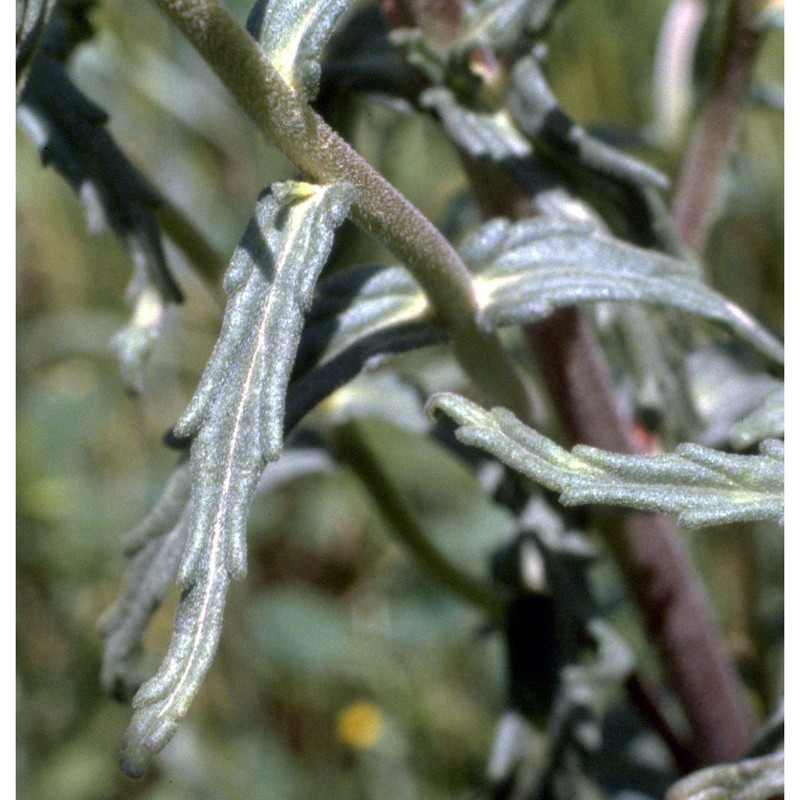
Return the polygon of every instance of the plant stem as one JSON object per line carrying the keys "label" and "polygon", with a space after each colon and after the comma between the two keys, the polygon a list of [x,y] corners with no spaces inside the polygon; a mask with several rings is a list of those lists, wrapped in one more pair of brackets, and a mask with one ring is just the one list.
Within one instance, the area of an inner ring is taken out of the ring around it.
{"label": "plant stem", "polygon": [[704,249],[713,220],[721,183],[734,141],[742,102],[746,94],[755,60],[759,38],[756,22],[761,3],[756,0],[730,0],[724,37],[706,103],[696,125],[683,165],[673,200],[673,219],[680,238],[696,253],[701,253]]}
{"label": "plant stem", "polygon": [[468,602],[480,608],[496,621],[502,616],[503,601],[490,585],[465,573],[450,561],[431,543],[392,477],[387,471],[383,460],[375,454],[365,435],[362,423],[357,420],[349,420],[336,431],[334,440],[338,459],[349,466],[359,478],[374,500],[376,506],[398,540],[404,544],[426,570],[440,583]]}
{"label": "plant stem", "polygon": [[228,259],[215,249],[205,236],[183,212],[170,201],[162,197],[156,212],[160,227],[169,238],[184,254],[203,278],[210,284],[216,285],[226,266]]}
{"label": "plant stem", "polygon": [[[699,762],[705,764],[736,760],[746,752],[751,736],[751,722],[740,683],[731,665],[682,536],[668,517],[636,511],[627,515],[621,526],[605,525],[603,535],[644,618],[647,633],[659,649],[664,670],[686,714],[692,732]],[[582,443],[617,452],[629,453],[642,452],[633,439],[631,428],[618,411],[614,386],[599,341],[582,312],[576,308],[560,310],[543,322],[527,326],[525,334],[553,398],[569,444]]]}
{"label": "plant stem", "polygon": [[[696,757],[701,764],[735,759],[744,753],[750,740],[751,723],[741,687],[726,652],[683,537],[668,517],[633,511],[619,524],[601,523],[600,531],[642,616],[650,639],[658,648],[663,669],[685,713],[692,732]],[[630,423],[619,414],[616,391],[602,347],[587,319],[579,308],[560,309],[541,322],[526,326],[524,332],[569,444],[582,443],[613,451],[631,453],[637,450]],[[461,154],[483,215],[516,218],[531,214],[531,208],[505,172],[485,162],[479,162]]]}
{"label": "plant stem", "polygon": [[328,183],[339,180],[350,182],[356,193],[350,216],[368,232],[377,236],[403,261],[423,288],[434,311],[451,335],[456,355],[466,372],[486,396],[510,406],[526,420],[532,419],[534,404],[529,388],[495,334],[482,330],[477,323],[476,306],[471,277],[460,257],[435,226],[347,144],[287,84],[249,34],[218,0],[155,0],[198,51],[266,137],[311,180]]}

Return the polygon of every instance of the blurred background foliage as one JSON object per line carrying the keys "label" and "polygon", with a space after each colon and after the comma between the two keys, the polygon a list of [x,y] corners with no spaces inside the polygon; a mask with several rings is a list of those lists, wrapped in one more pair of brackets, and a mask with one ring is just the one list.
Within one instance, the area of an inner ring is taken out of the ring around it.
{"label": "blurred background foliage", "polygon": [[[391,536],[357,478],[343,466],[297,479],[272,490],[252,510],[249,578],[232,589],[219,655],[186,721],[149,775],[137,783],[123,777],[116,762],[117,743],[130,714],[101,691],[98,618],[115,596],[124,565],[119,537],[149,509],[177,459],[160,438],[182,411],[217,335],[222,303],[214,277],[197,277],[175,249],[167,252],[188,295],[157,348],[144,394],[127,395],[107,342],[130,314],[123,299],[131,267],[111,234],[90,238],[75,195],[52,170],[43,169],[30,141],[17,136],[17,771],[19,796],[31,800],[107,800],[111,798],[467,798],[482,783],[495,723],[504,706],[504,669],[500,639],[486,632],[484,617],[435,583]],[[109,128],[125,152],[163,195],[188,215],[221,255],[220,274],[264,185],[294,175],[290,165],[263,142],[195,53],[150,4],[104,0],[92,14],[98,33],[75,54],[70,72],[83,91],[110,114]],[[653,54],[666,0],[604,0],[567,4],[549,39],[552,82],[564,109],[588,127],[645,135],[652,120]],[[716,286],[779,332],[783,323],[783,115],[754,105],[746,110],[721,217],[713,232],[708,269]],[[782,687],[782,545],[771,530],[725,528],[693,535],[698,560],[731,645],[745,672],[759,715],[773,704]],[[437,445],[385,422],[364,420],[362,433],[381,454],[437,544],[475,575],[487,575],[487,556],[507,536],[507,521],[461,464]],[[347,131],[359,150],[432,219],[454,235],[478,219],[458,159],[432,120],[359,98],[347,104]],[[349,227],[339,239],[334,265],[387,260],[379,247]],[[757,80],[765,84],[782,82],[783,36],[769,34],[758,59]],[[408,369],[457,381],[446,355],[437,350],[406,359]],[[167,602],[147,635],[154,668],[169,641],[173,608]],[[621,605],[616,624],[647,666],[650,655],[628,605]],[[674,176],[683,148],[651,152],[647,156]],[[607,567],[598,578],[611,597],[620,590]],[[711,2],[706,35],[713,39],[717,2]],[[231,9],[244,20],[249,3],[237,0]]]}

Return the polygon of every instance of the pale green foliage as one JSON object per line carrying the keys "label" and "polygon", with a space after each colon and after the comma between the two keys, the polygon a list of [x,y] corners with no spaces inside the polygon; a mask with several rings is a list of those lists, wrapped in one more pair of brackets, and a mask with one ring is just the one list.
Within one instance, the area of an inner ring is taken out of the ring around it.
{"label": "pale green foliage", "polygon": [[340,18],[352,0],[300,0],[293,2],[270,2],[266,0],[259,0],[254,5],[249,17],[247,27],[287,83],[307,100],[313,100],[317,93],[321,74],[320,62],[323,48]]}
{"label": "pale green foliage", "polygon": [[784,387],[780,386],[767,395],[757,407],[731,429],[730,435],[731,443],[738,449],[744,449],[761,440],[769,438],[782,438],[784,434]]}
{"label": "pale green foliage", "polygon": [[781,520],[783,515],[783,442],[769,439],[761,444],[761,455],[735,455],[692,444],[680,445],[672,455],[621,455],[582,445],[567,451],[536,431],[526,426],[505,409],[486,410],[462,397],[444,393],[433,396],[429,404],[430,412],[444,412],[458,423],[457,437],[464,443],[487,451],[503,462],[559,494],[563,505],[610,504],[675,515],[680,526],[688,528],[754,519]]}
{"label": "pale green foliage", "polygon": [[783,359],[783,346],[743,310],[702,282],[685,262],[628,244],[606,234],[590,223],[535,219],[512,224],[505,220],[494,220],[484,225],[462,243],[460,253],[476,274],[476,287],[484,323],[489,329],[528,322],[545,317],[556,308],[582,303],[604,301],[645,303],[678,309],[706,318],[724,326],[767,356],[779,362]]}
{"label": "pale green foliage", "polygon": [[284,183],[261,198],[227,272],[224,285],[229,297],[221,335],[189,406],[173,430],[176,437],[193,437],[191,453],[192,495],[188,535],[177,574],[183,588],[169,650],[158,674],[141,687],[134,699],[134,716],[123,744],[121,762],[130,775],[142,774],[149,761],[174,734],[214,656],[219,638],[229,579],[242,577],[246,569],[246,523],[250,502],[266,462],[277,460],[282,448],[284,405],[288,381],[303,324],[303,312],[309,307],[314,285],[331,249],[334,228],[344,220],[353,193],[345,184],[321,187],[303,183]]}

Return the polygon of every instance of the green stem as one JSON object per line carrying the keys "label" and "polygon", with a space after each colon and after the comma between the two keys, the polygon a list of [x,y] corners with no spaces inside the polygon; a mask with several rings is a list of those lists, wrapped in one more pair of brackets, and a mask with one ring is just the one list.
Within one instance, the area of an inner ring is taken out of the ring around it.
{"label": "green stem", "polygon": [[191,263],[197,273],[205,282],[210,291],[216,296],[220,296],[219,280],[227,264],[227,258],[217,251],[204,235],[184,212],[167,199],[162,198],[156,212],[159,225],[163,232]]}
{"label": "green stem", "polygon": [[468,602],[482,609],[493,619],[498,619],[502,616],[503,602],[499,595],[487,584],[463,572],[432,545],[405,498],[386,469],[384,462],[372,449],[364,433],[362,422],[351,420],[342,425],[335,433],[336,455],[353,470],[375,501],[375,505],[394,534],[409,550],[423,567],[441,584]]}
{"label": "green stem", "polygon": [[534,404],[527,384],[503,348],[498,337],[481,329],[477,324],[476,303],[470,273],[453,248],[431,222],[336,134],[287,84],[249,34],[218,0],[155,0],[198,51],[266,137],[282,151],[307,177],[317,182],[349,181],[356,193],[350,216],[364,229],[380,238],[406,265],[423,288],[434,311],[452,336],[456,355],[465,370],[485,395],[516,410],[524,419],[531,420]]}

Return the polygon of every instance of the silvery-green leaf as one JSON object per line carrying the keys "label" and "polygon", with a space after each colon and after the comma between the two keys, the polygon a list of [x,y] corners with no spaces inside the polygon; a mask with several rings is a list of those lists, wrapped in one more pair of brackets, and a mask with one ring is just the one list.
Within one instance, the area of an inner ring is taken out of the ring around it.
{"label": "silvery-green leaf", "polygon": [[408,271],[402,267],[362,267],[334,275],[320,284],[308,315],[301,348],[298,358],[298,366],[312,362],[320,363],[332,359],[352,345],[377,333],[399,326],[423,322],[430,318],[430,307],[421,289]]}
{"label": "silvery-green leaf", "polygon": [[145,285],[134,301],[134,313],[129,323],[115,334],[111,341],[111,346],[117,357],[123,381],[138,392],[144,389],[146,370],[152,353],[160,335],[169,307],[152,285]]}
{"label": "silvery-green leaf", "polygon": [[258,201],[255,212],[232,259],[223,284],[229,296],[221,333],[188,407],[173,429],[177,437],[193,437],[191,457],[194,511],[188,548],[180,568],[180,582],[188,584],[208,540],[217,540],[227,559],[229,571],[236,578],[245,571],[245,533],[248,505],[265,463],[277,459],[281,452],[286,392],[303,325],[303,315],[310,305],[315,282],[330,252],[335,228],[344,220],[352,198],[352,190],[346,183],[323,186],[292,182],[280,184]]}
{"label": "silvery-green leaf", "polygon": [[702,427],[700,433],[693,438],[701,444],[714,447],[724,447],[734,443],[731,437],[732,428],[752,412],[770,395],[782,388],[782,381],[764,371],[763,366],[756,359],[749,360],[736,348],[713,345],[690,353],[686,358],[685,369],[688,380],[688,388],[695,413]]}
{"label": "silvery-green leaf", "polygon": [[518,131],[505,108],[492,113],[474,111],[458,103],[452,91],[441,86],[424,91],[420,96],[419,101],[423,108],[433,108],[437,113],[446,131],[452,140],[466,152],[477,158],[487,158],[497,161],[509,158],[519,158],[530,155],[532,151],[531,143]]}
{"label": "silvery-green leaf", "polygon": [[184,462],[175,469],[155,507],[125,536],[125,550],[131,561],[126,571],[122,588],[115,602],[104,614],[100,623],[100,632],[104,640],[104,647],[101,680],[106,691],[119,699],[124,699],[141,684],[142,636],[151,618],[174,582],[180,558],[184,548],[189,519],[189,493],[190,479],[188,463]]}
{"label": "silvery-green leaf", "polygon": [[215,654],[221,632],[224,604],[230,578],[226,553],[219,540],[209,538],[194,570],[194,580],[183,589],[176,614],[172,639],[166,656],[157,674],[143,685],[133,699],[134,715],[122,741],[120,760],[123,770],[132,777],[141,776],[153,758],[169,741],[185,714]]}
{"label": "silvery-green leaf", "polygon": [[622,455],[580,445],[568,452],[541,434],[521,423],[511,412],[499,408],[488,411],[458,395],[435,394],[429,404],[430,411],[442,411],[458,423],[457,438],[465,444],[481,448],[511,467],[559,494],[563,505],[610,504],[674,515],[681,526],[687,528],[758,519],[781,521],[783,516],[783,443],[773,439],[762,443],[760,455],[729,454],[693,444],[681,444],[674,453],[662,455]]}
{"label": "silvery-green leaf", "polygon": [[134,698],[134,716],[123,742],[120,761],[128,775],[141,775],[155,754],[169,741],[186,712],[214,656],[220,636],[225,599],[230,579],[243,576],[246,568],[245,530],[249,506],[266,462],[278,459],[282,444],[285,394],[303,323],[303,313],[308,309],[315,283],[331,249],[334,230],[345,218],[353,195],[348,184],[320,186],[293,182],[280,184],[259,199],[254,214],[232,258],[224,283],[229,296],[221,333],[192,400],[173,431],[180,437],[193,437],[191,452],[191,509],[188,536],[177,573],[182,589],[169,650],[157,674],[142,686]]}
{"label": "silvery-green leaf", "polygon": [[784,388],[782,386],[775,389],[765,397],[759,405],[731,429],[730,437],[731,444],[738,450],[744,449],[759,441],[766,439],[776,439],[784,436]]}
{"label": "silvery-green leaf", "polygon": [[488,328],[493,329],[512,324],[522,324],[546,317],[557,307],[604,301],[644,303],[678,309],[719,323],[772,360],[783,361],[783,345],[738,306],[703,283],[683,261],[631,245],[606,234],[593,225],[565,220],[532,219],[512,224],[508,220],[496,219],[485,224],[463,242],[458,250],[475,275],[475,290],[480,307],[480,320]]}
{"label": "silvery-green leaf", "polygon": [[639,187],[647,187],[662,190],[670,185],[664,174],[641,161],[626,154],[594,137],[562,111],[545,75],[535,56],[527,56],[516,63],[511,74],[511,88],[508,105],[511,115],[521,131],[533,140],[544,140],[551,146],[562,150],[588,168]]}
{"label": "silvery-green leaf", "polygon": [[747,759],[731,764],[717,765],[703,769],[688,776],[672,786],[666,796],[666,800],[768,800],[783,795],[785,790],[784,771],[785,758],[783,748],[778,752],[756,758]]}
{"label": "silvery-green leaf", "polygon": [[323,49],[341,16],[350,4],[350,0],[257,0],[248,18],[247,28],[259,43],[262,49],[289,86],[308,100],[314,99],[319,87],[321,70],[320,63]]}

